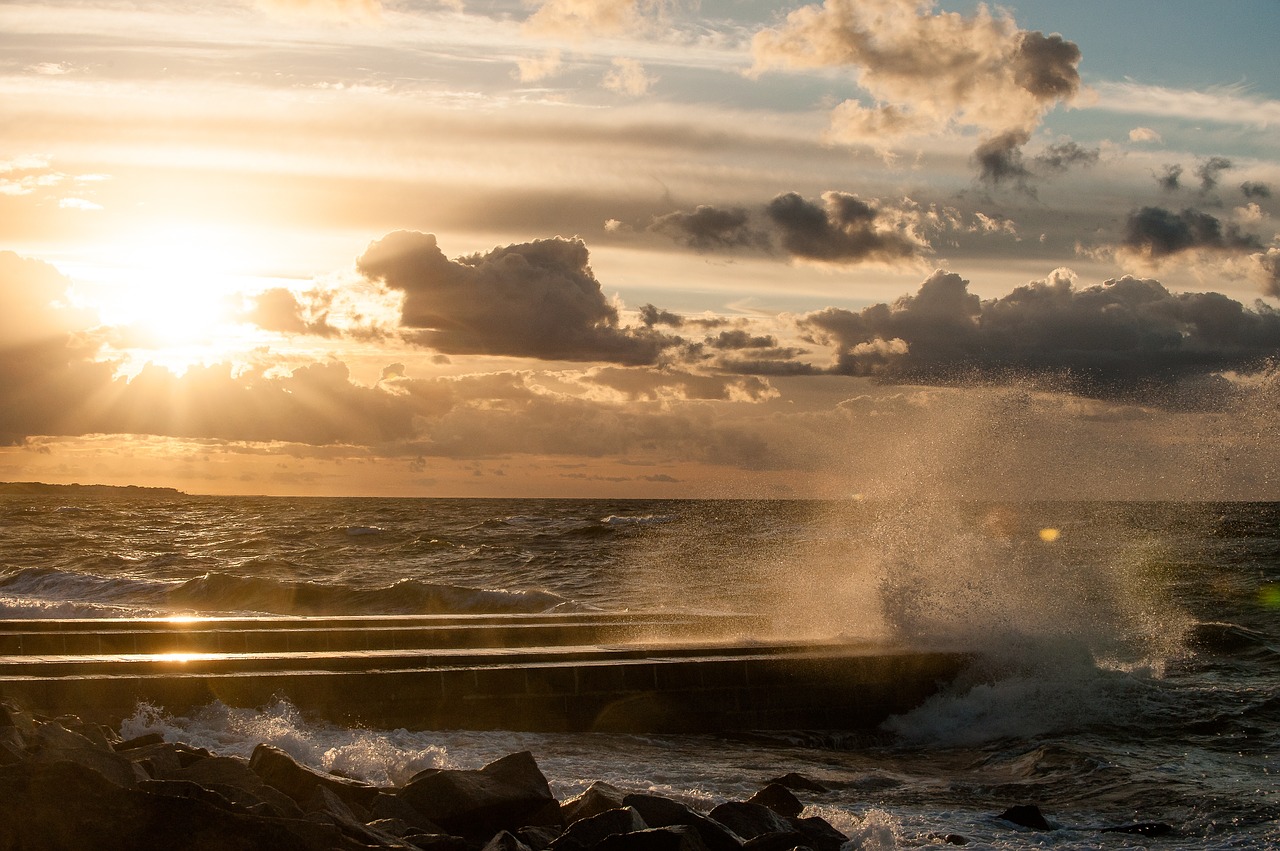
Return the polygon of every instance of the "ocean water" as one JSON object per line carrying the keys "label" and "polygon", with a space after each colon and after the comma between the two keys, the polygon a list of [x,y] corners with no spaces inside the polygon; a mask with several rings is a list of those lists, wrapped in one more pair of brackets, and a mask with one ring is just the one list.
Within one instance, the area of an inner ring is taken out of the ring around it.
{"label": "ocean water", "polygon": [[[1280,504],[829,502],[212,498],[125,499],[70,494],[0,497],[0,617],[113,617],[185,614],[358,614],[444,612],[655,611],[738,612],[760,616],[773,635],[866,638],[975,651],[977,661],[949,689],[870,736],[788,731],[728,736],[638,736],[353,729],[311,722],[287,703],[242,710],[215,704],[187,716],[144,705],[123,725],[126,736],[154,730],[226,754],[248,754],[258,741],[272,742],[312,765],[380,782],[401,782],[424,766],[476,767],[515,750],[531,749],[559,795],[572,795],[599,778],[627,790],[654,790],[704,808],[750,795],[770,778],[795,770],[832,790],[802,798],[850,837],[851,850],[941,845],[946,834],[964,836],[974,848],[1280,848]],[[997,819],[1008,805],[1038,804],[1057,830],[1036,833]],[[1157,838],[1097,831],[1136,822],[1167,822],[1176,833]]]}

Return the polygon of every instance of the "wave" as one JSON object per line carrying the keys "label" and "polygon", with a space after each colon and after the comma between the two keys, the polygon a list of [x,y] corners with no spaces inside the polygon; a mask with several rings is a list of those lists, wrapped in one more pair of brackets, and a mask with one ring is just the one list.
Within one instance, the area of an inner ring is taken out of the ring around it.
{"label": "wave", "polygon": [[360,587],[347,584],[292,581],[214,572],[184,580],[159,580],[130,577],[109,577],[44,568],[26,568],[0,578],[0,604],[10,617],[108,617],[151,616],[162,613],[314,615],[447,614],[484,613],[488,614],[535,613],[574,609],[574,603],[559,595],[543,590],[486,589],[426,582],[410,579],[383,586]]}

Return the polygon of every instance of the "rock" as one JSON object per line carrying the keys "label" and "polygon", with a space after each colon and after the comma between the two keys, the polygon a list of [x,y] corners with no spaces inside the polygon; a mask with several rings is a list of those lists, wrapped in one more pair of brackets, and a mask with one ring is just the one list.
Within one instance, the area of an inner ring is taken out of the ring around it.
{"label": "rock", "polygon": [[1101,828],[1100,832],[1109,833],[1120,833],[1154,837],[1164,836],[1174,832],[1174,828],[1168,823],[1139,823],[1128,825]]}
{"label": "rock", "polygon": [[932,842],[961,846],[966,845],[970,842],[966,837],[956,834],[944,834],[932,833],[925,837]]}
{"label": "rock", "polygon": [[624,797],[624,804],[634,808],[651,828],[686,826],[695,829],[703,844],[711,851],[739,851],[743,840],[723,825],[675,801],[655,795],[633,794]]}
{"label": "rock", "polygon": [[265,744],[259,744],[253,751],[249,761],[249,768],[267,784],[283,792],[301,805],[311,798],[317,786],[323,786],[333,792],[347,804],[357,806],[363,813],[367,811],[379,794],[379,790],[371,785],[322,773],[299,763],[281,749]]}
{"label": "rock", "polygon": [[794,830],[802,834],[806,840],[804,844],[815,851],[838,851],[844,843],[848,841],[848,837],[820,817],[815,816],[806,818],[795,818],[787,820]]}
{"label": "rock", "polygon": [[180,780],[147,780],[138,783],[139,791],[154,795],[202,800],[219,808],[233,812],[249,812],[261,815],[276,815],[265,802],[247,803],[229,798],[217,791],[190,781]]}
{"label": "rock", "polygon": [[779,783],[770,783],[750,797],[746,803],[754,804],[762,806],[785,818],[797,818],[803,810],[803,805],[788,788]]}
{"label": "rock", "polygon": [[444,834],[410,833],[401,838],[414,847],[430,851],[470,851],[474,848],[462,837]]}
{"label": "rock", "polygon": [[743,846],[744,851],[788,851],[798,847],[807,848],[807,838],[802,834],[793,830],[784,832],[763,834],[752,838],[746,841]]}
{"label": "rock", "polygon": [[559,804],[552,795],[546,780],[529,752],[520,752],[500,759],[478,770],[435,770],[418,774],[397,794],[427,818],[447,831],[470,837],[490,837],[502,830],[515,831],[527,825],[561,824]]}
{"label": "rock", "polygon": [[152,732],[127,740],[115,743],[113,747],[117,752],[133,750],[140,748],[164,744],[165,740],[162,734],[156,732]]}
{"label": "rock", "polygon": [[709,814],[710,818],[726,826],[738,836],[745,840],[769,833],[785,833],[793,830],[792,825],[784,818],[773,811],[761,805],[744,802],[728,802],[715,807]]}
{"label": "rock", "polygon": [[546,851],[562,831],[554,826],[540,826],[532,825],[520,828],[515,834],[534,851]]}
{"label": "rock", "polygon": [[529,847],[515,835],[508,831],[504,830],[499,832],[484,846],[483,851],[532,851]]}
{"label": "rock", "polygon": [[580,819],[569,826],[550,846],[551,851],[586,851],[612,835],[646,830],[649,826],[633,807],[623,807],[602,812],[588,818]]}
{"label": "rock", "polygon": [[997,818],[1025,827],[1037,830],[1053,830],[1037,805],[1015,805],[1005,810]]}
{"label": "rock", "polygon": [[577,796],[561,803],[561,811],[564,823],[570,825],[580,819],[587,818],[609,810],[622,808],[624,795],[620,790],[607,783],[597,781]]}
{"label": "rock", "polygon": [[674,825],[624,834],[616,834],[608,837],[595,847],[595,851],[708,851],[699,833],[695,828],[685,825]]}
{"label": "rock", "polygon": [[404,799],[395,794],[384,790],[377,797],[369,810],[370,820],[393,819],[404,822],[413,832],[434,835],[447,835],[446,831],[425,816]]}
{"label": "rock", "polygon": [[[134,788],[139,778],[132,763],[107,748],[99,748],[78,734],[64,730],[43,741],[56,741],[57,745],[40,748],[28,757],[26,764],[73,763],[98,774],[112,784],[121,788]],[[83,742],[83,746],[75,745],[76,740]],[[62,733],[75,739],[63,737]]]}
{"label": "rock", "polygon": [[822,793],[832,791],[822,784],[794,772],[790,772],[770,781],[771,784],[776,784],[795,791],[806,791]]}
{"label": "rock", "polygon": [[269,785],[256,774],[243,759],[231,757],[210,757],[175,770],[166,772],[162,779],[190,781],[218,792],[228,798],[250,808],[259,803],[267,803],[280,818],[303,818],[303,811],[297,802],[281,791]]}

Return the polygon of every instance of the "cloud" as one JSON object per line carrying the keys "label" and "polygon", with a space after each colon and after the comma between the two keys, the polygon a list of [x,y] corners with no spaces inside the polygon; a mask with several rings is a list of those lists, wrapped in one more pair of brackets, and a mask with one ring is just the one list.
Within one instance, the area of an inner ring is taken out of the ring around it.
{"label": "cloud", "polygon": [[615,35],[650,27],[653,20],[662,16],[669,4],[664,0],[543,0],[540,6],[525,22],[524,27],[527,33],[540,36],[578,39],[597,36]]}
{"label": "cloud", "polygon": [[768,235],[750,227],[750,214],[745,208],[739,207],[724,209],[708,205],[700,205],[691,212],[678,211],[654,218],[648,230],[666,235],[686,246],[700,250],[745,247],[768,247]]}
{"label": "cloud", "polygon": [[687,400],[757,402],[777,397],[778,393],[765,378],[754,376],[701,375],[677,370],[665,370],[602,368],[592,371],[582,378],[585,382],[610,389],[631,401]]}
{"label": "cloud", "polygon": [[97,324],[97,314],[74,306],[71,297],[71,282],[52,265],[8,251],[0,251],[0,351],[34,344],[66,345],[72,335],[88,330]]}
{"label": "cloud", "polygon": [[1201,184],[1201,192],[1206,193],[1216,188],[1220,177],[1223,172],[1233,167],[1232,161],[1222,156],[1211,156],[1201,161],[1195,171],[1196,176],[1200,178]]}
{"label": "cloud", "polygon": [[608,90],[633,97],[645,95],[658,78],[647,73],[641,63],[633,59],[622,57],[613,58],[611,69],[605,73],[601,85]]}
{"label": "cloud", "polygon": [[1163,172],[1154,176],[1159,187],[1168,192],[1176,191],[1181,188],[1180,181],[1181,176],[1184,170],[1182,164],[1168,164],[1163,167]]}
{"label": "cloud", "polygon": [[617,309],[605,297],[588,264],[588,250],[580,240],[555,238],[497,248],[489,252],[450,260],[441,252],[433,235],[399,230],[371,244],[356,265],[362,274],[404,294],[400,323],[411,341],[447,354],[480,354],[581,361],[598,360],[634,364],[654,363],[662,349],[679,341],[645,328],[620,328]]}
{"label": "cloud", "polygon": [[955,127],[974,127],[994,135],[1015,131],[1029,133],[1055,104],[1073,102],[1082,87],[1077,69],[1082,55],[1077,45],[1058,36],[1019,29],[1009,14],[980,5],[973,15],[936,11],[936,3],[925,0],[827,0],[821,5],[808,5],[791,12],[781,25],[758,32],[753,41],[754,69],[839,67],[852,69],[858,84],[876,101],[872,107],[850,99],[836,108],[832,134],[842,141],[882,146],[905,135],[943,131]]}
{"label": "cloud", "polygon": [[836,358],[830,370],[839,374],[876,376],[895,382],[947,383],[990,380],[1000,382],[1030,375],[1049,376],[1076,391],[1103,396],[1170,387],[1185,378],[1226,370],[1254,371],[1280,352],[1280,312],[1261,304],[1252,310],[1218,293],[1171,293],[1156,280],[1125,277],[1078,290],[1066,269],[1018,288],[1005,297],[984,301],[968,291],[968,280],[940,270],[924,281],[917,294],[857,311],[831,308],[801,317],[797,324],[814,342],[831,346]]}
{"label": "cloud", "polygon": [[1119,246],[1121,252],[1136,258],[1156,261],[1176,255],[1194,251],[1231,252],[1260,249],[1261,245],[1257,237],[1242,232],[1233,224],[1224,224],[1214,216],[1189,207],[1177,213],[1160,207],[1148,206],[1131,213],[1125,222],[1123,238]]}
{"label": "cloud", "polygon": [[325,337],[340,336],[340,331],[328,323],[328,312],[334,296],[314,291],[308,294],[309,304],[304,306],[294,292],[285,288],[272,288],[252,298],[252,306],[242,314],[244,319],[255,324],[262,329],[288,335],[309,335]]}
{"label": "cloud", "polygon": [[685,320],[680,315],[658,308],[651,304],[645,304],[639,310],[641,320],[644,325],[651,328],[657,325],[665,325],[675,328],[683,327]]}
{"label": "cloud", "polygon": [[517,60],[517,77],[522,82],[535,82],[554,75],[560,71],[562,66],[561,50],[551,49],[541,56],[535,57],[526,57]]}
{"label": "cloud", "polygon": [[1266,199],[1272,197],[1272,192],[1270,186],[1265,183],[1257,181],[1245,181],[1240,186],[1240,192],[1247,198],[1251,198]]}
{"label": "cloud", "polygon": [[383,9],[382,0],[257,0],[256,4],[266,12],[337,20],[353,18],[374,21],[379,20]]}
{"label": "cloud", "polygon": [[1026,188],[1026,181],[1032,177],[1032,173],[1025,166],[1021,149],[1029,140],[1030,136],[1026,131],[1015,130],[1000,134],[979,144],[973,153],[974,160],[978,167],[980,180],[995,185],[1008,182]]}
{"label": "cloud", "polygon": [[1265,294],[1275,298],[1280,298],[1280,248],[1271,247],[1264,252],[1251,255],[1251,259],[1257,264],[1257,275],[1260,279]]}
{"label": "cloud", "polygon": [[893,264],[918,258],[929,251],[929,246],[918,230],[918,219],[908,212],[867,202],[852,194],[834,191],[823,193],[821,205],[794,192],[778,195],[766,206],[765,213],[777,233],[783,249],[794,258],[818,262],[843,264],[869,262]]}
{"label": "cloud", "polygon": [[1034,158],[1035,165],[1041,171],[1061,173],[1074,166],[1091,166],[1096,164],[1100,157],[1100,149],[1096,148],[1088,149],[1073,141],[1067,141],[1049,146]]}
{"label": "cloud", "polygon": [[1161,135],[1153,129],[1145,127],[1138,127],[1130,130],[1128,137],[1131,142],[1140,143],[1159,143],[1163,142]]}

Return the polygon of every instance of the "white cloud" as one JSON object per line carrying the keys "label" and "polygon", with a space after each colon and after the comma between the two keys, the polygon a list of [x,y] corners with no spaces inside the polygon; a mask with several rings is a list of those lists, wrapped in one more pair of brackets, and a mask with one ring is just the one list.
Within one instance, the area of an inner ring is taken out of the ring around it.
{"label": "white cloud", "polygon": [[1256,126],[1265,128],[1280,125],[1280,101],[1251,94],[1245,86],[1225,86],[1213,87],[1200,91],[1147,85],[1126,81],[1102,83],[1096,87],[1098,98],[1092,107],[1112,112]]}

